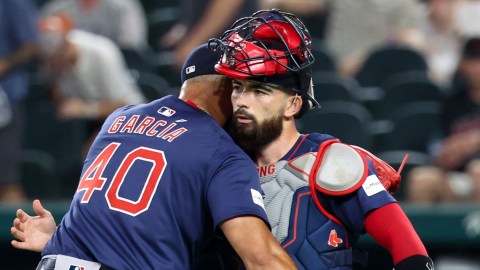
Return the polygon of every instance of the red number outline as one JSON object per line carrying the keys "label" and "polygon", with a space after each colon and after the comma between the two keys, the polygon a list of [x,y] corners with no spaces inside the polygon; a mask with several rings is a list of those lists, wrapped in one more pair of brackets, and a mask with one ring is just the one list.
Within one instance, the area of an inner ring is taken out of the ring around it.
{"label": "red number outline", "polygon": [[[140,214],[148,209],[159,182],[167,164],[163,151],[160,151],[144,147],[140,147],[127,154],[119,167],[105,195],[106,200],[109,205],[110,209],[134,216]],[[153,164],[149,174],[146,180],[141,193],[136,201],[134,201],[120,197],[118,193],[129,170],[136,160],[141,160],[149,162]]]}
{"label": "red number outline", "polygon": [[[81,179],[78,187],[77,192],[84,190],[86,190],[82,198],[81,203],[88,203],[94,191],[103,189],[104,184],[107,179],[101,177],[105,169],[111,158],[116,151],[120,145],[120,143],[112,143],[105,147],[102,151],[95,159],[85,172]],[[91,178],[92,172],[94,174]]]}
{"label": "red number outline", "polygon": [[[153,149],[144,147],[140,147],[133,150],[126,155],[117,169],[109,186],[105,193],[105,197],[110,209],[124,213],[132,216],[136,216],[148,209],[165,170],[167,162],[163,151]],[[88,203],[94,191],[103,189],[107,178],[102,177],[103,172],[114,154],[121,144],[119,143],[111,143],[99,154],[85,172],[80,181],[77,192],[86,191],[82,196],[81,203]],[[119,191],[130,169],[137,160],[145,161],[152,163],[152,165],[141,192],[137,200],[133,201],[119,196]]]}

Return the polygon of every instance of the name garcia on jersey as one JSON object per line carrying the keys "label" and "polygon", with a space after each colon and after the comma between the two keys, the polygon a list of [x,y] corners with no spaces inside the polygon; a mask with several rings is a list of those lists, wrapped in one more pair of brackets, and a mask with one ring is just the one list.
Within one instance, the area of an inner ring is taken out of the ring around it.
{"label": "name garcia on jersey", "polygon": [[151,116],[131,115],[127,120],[127,116],[120,116],[115,119],[112,123],[108,129],[108,133],[114,134],[115,133],[127,133],[143,135],[151,137],[156,137],[171,142],[177,138],[188,130],[184,127],[176,127],[177,123],[173,122],[169,123],[168,121],[162,119],[158,120]]}

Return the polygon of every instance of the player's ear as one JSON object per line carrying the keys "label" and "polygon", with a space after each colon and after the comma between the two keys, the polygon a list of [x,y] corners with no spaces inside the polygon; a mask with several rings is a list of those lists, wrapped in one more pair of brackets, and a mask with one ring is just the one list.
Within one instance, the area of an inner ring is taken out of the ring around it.
{"label": "player's ear", "polygon": [[289,97],[288,100],[287,106],[285,110],[284,116],[287,117],[292,117],[299,113],[301,109],[303,103],[302,99],[299,95],[295,94],[295,95]]}

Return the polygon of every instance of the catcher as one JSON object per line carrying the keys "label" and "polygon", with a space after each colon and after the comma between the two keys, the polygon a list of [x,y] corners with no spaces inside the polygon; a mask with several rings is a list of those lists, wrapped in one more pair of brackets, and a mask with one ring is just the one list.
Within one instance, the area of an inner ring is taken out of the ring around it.
{"label": "catcher", "polygon": [[391,194],[398,189],[400,175],[387,164],[364,149],[346,144],[329,135],[316,133],[300,134],[296,127],[295,118],[299,118],[310,109],[319,105],[314,98],[310,67],[314,60],[310,50],[312,38],[302,22],[293,15],[276,10],[258,11],[250,17],[240,19],[219,39],[214,39],[217,48],[223,51],[222,59],[216,66],[216,71],[233,79],[232,101],[234,113],[229,132],[236,142],[256,163],[265,197],[266,211],[275,237],[291,256],[299,269],[352,269],[354,264],[365,265],[365,258],[352,250],[361,234],[368,233],[391,254],[396,270],[433,270],[433,264],[423,244],[406,215]]}
{"label": "catcher", "polygon": [[[271,10],[261,11],[239,21],[218,40],[221,45],[215,48],[223,50],[223,56],[216,68],[218,72],[234,78],[232,98],[234,114],[229,130],[232,136],[257,164],[261,184],[265,194],[266,211],[275,237],[292,258],[299,269],[346,270],[365,263],[365,258],[353,251],[353,247],[361,234],[368,233],[391,253],[396,270],[433,270],[433,263],[412,225],[391,194],[397,190],[400,179],[399,173],[370,153],[358,147],[342,143],[330,135],[316,133],[300,134],[295,125],[295,118],[299,118],[310,109],[319,105],[314,98],[309,67],[314,61],[310,51],[311,37],[301,21],[291,14]],[[18,240],[11,241],[14,247],[40,251],[56,226],[51,215],[36,200],[33,207],[38,217],[32,217],[19,210],[11,232]]]}

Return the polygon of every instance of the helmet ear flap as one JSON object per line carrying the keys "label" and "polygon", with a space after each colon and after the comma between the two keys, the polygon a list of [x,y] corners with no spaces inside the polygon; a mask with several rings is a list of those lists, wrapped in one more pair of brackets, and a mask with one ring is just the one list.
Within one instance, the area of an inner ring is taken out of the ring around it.
{"label": "helmet ear flap", "polygon": [[294,117],[298,119],[302,117],[306,111],[315,107],[319,107],[319,103],[315,100],[314,96],[313,87],[313,83],[311,75],[311,69],[309,68],[304,68],[306,69],[302,69],[299,73],[300,77],[300,92],[302,99],[303,102],[302,107],[299,113]]}

